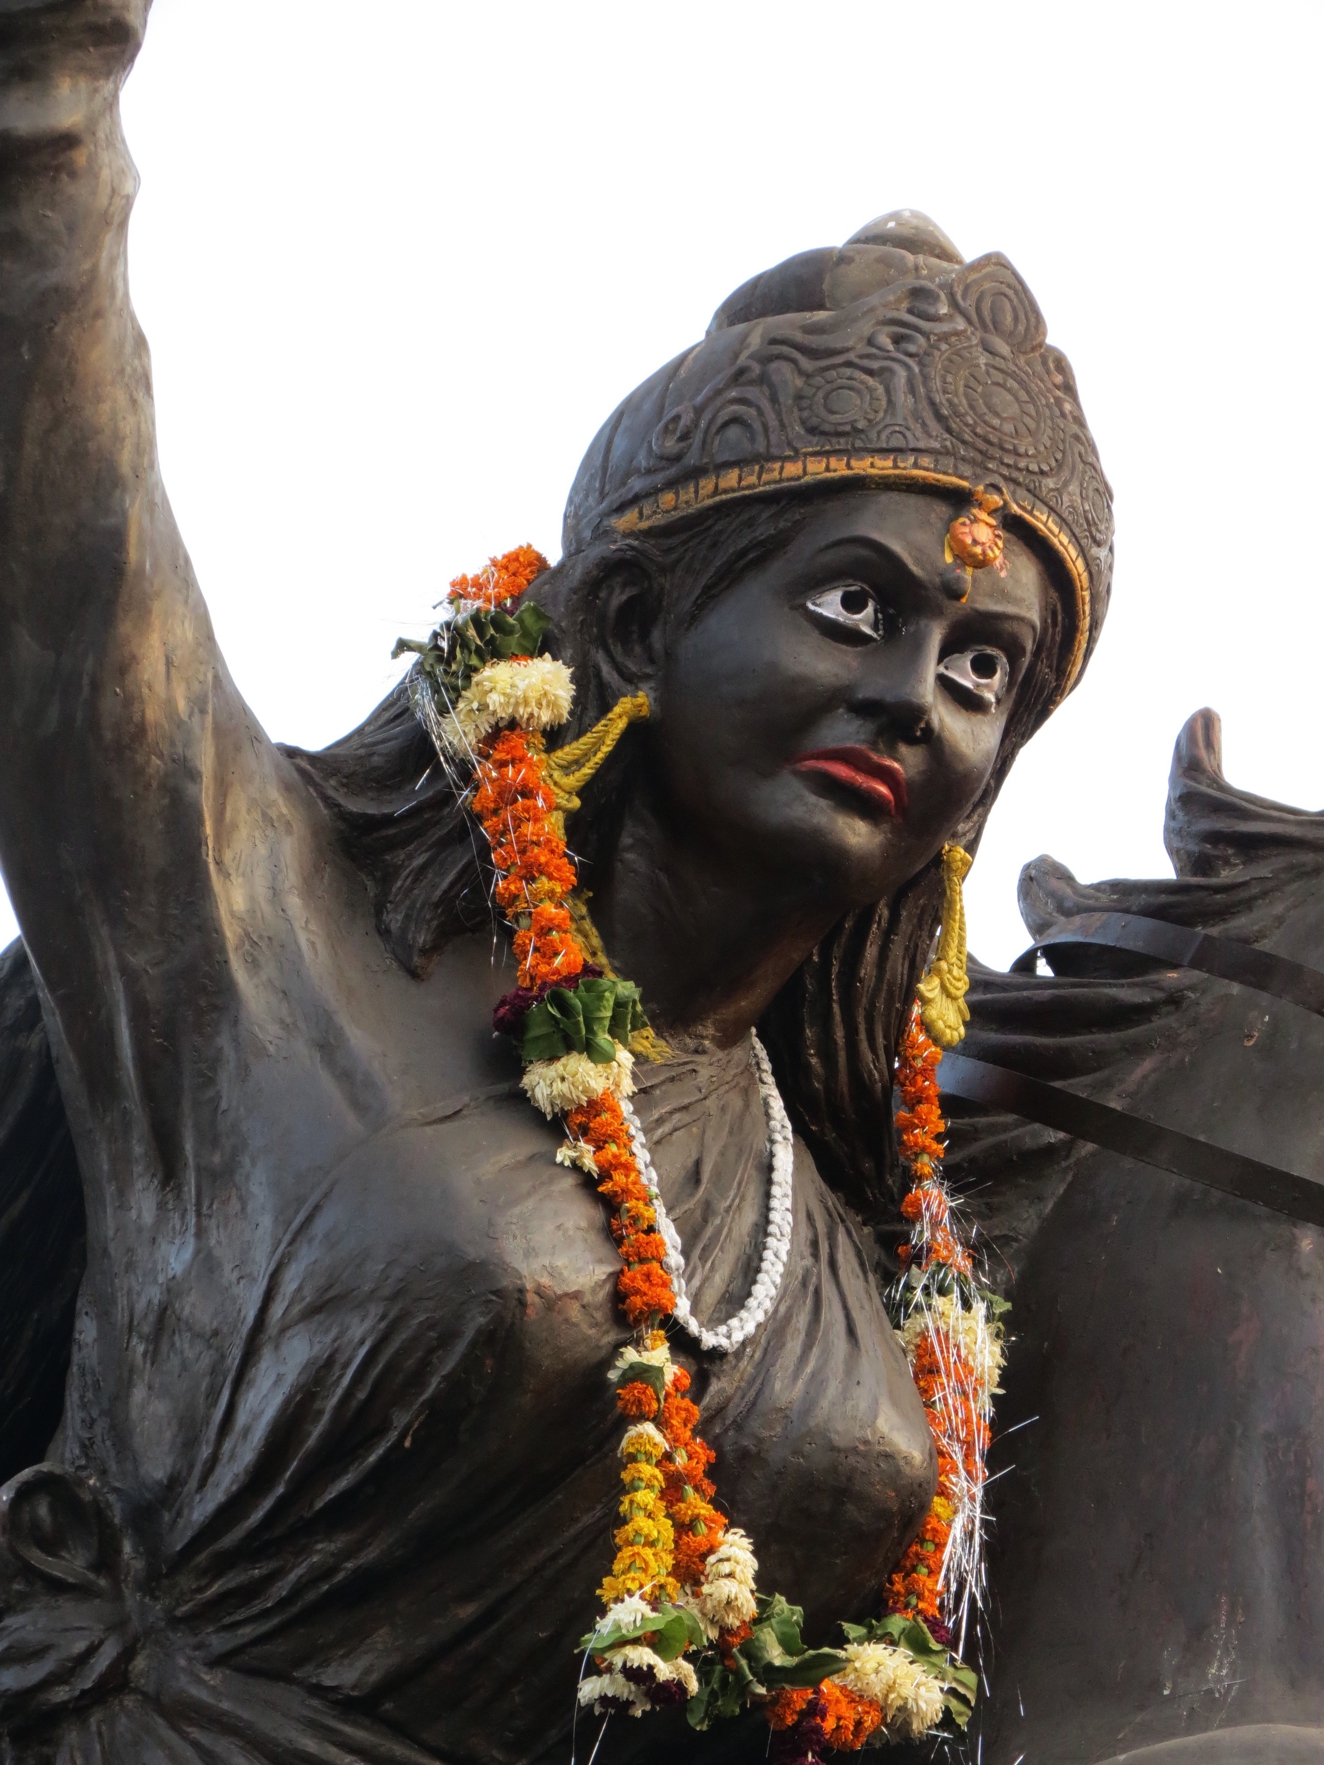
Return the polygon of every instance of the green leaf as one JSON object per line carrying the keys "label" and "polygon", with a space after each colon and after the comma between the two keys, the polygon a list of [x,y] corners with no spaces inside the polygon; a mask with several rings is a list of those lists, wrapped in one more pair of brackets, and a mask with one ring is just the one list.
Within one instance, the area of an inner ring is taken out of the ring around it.
{"label": "green leaf", "polygon": [[786,1662],[792,1658],[783,1647],[772,1626],[764,1624],[754,1628],[751,1635],[739,1648],[738,1653],[749,1665],[755,1677],[762,1679],[764,1671],[770,1664]]}
{"label": "green leaf", "polygon": [[973,1713],[973,1704],[965,1700],[959,1693],[949,1690],[944,1695],[944,1707],[960,1729],[965,1730]]}
{"label": "green leaf", "polygon": [[635,1382],[644,1383],[654,1391],[660,1405],[665,1397],[665,1369],[658,1365],[641,1361],[633,1361],[627,1365],[618,1373],[613,1373],[613,1382],[619,1387]]}
{"label": "green leaf", "polygon": [[813,1689],[824,1680],[840,1672],[849,1664],[847,1656],[841,1651],[830,1649],[814,1649],[780,1662],[770,1662],[760,1673],[761,1682],[770,1689],[799,1688]]}
{"label": "green leaf", "polygon": [[552,622],[550,616],[534,602],[526,601],[521,606],[514,621],[522,647],[515,654],[537,655],[543,635]]}
{"label": "green leaf", "polygon": [[803,1608],[792,1605],[779,1592],[770,1596],[756,1596],[759,1624],[772,1623],[780,1635],[784,1620],[789,1620],[794,1629],[785,1633],[794,1636],[794,1643],[788,1643],[783,1639],[783,1646],[791,1653],[798,1653],[805,1647],[799,1636],[804,1620]]}
{"label": "green leaf", "polygon": [[616,1044],[612,1037],[611,1028],[617,997],[622,985],[630,986],[614,978],[601,977],[581,981],[575,995],[583,1028],[583,1050],[596,1064],[608,1064],[616,1058]]}
{"label": "green leaf", "polygon": [[617,1058],[617,1041],[629,1038],[613,1038],[612,1027],[617,1015],[617,999],[623,988],[636,995],[639,989],[612,977],[582,979],[575,989],[553,988],[525,1014],[520,1031],[521,1054],[525,1062],[559,1058],[572,1051],[585,1054],[598,1065],[609,1064]]}
{"label": "green leaf", "polygon": [[622,1045],[627,1045],[632,1034],[647,1025],[647,1019],[643,1009],[639,986],[627,981],[615,980],[615,993],[608,1032],[614,1040]]}
{"label": "green leaf", "polygon": [[662,1605],[655,1614],[650,1614],[630,1625],[614,1624],[581,1637],[578,1650],[600,1655],[626,1643],[637,1642],[645,1636],[650,1638],[648,1645],[665,1661],[673,1660],[690,1647],[703,1648],[705,1640],[703,1629],[695,1614],[682,1607]]}
{"label": "green leaf", "polygon": [[722,1706],[728,1699],[735,1681],[735,1675],[718,1661],[700,1675],[699,1692],[687,1702],[686,1710],[688,1723],[698,1731],[706,1730],[723,1711]]}
{"label": "green leaf", "polygon": [[702,1628],[694,1614],[681,1608],[662,1608],[668,1615],[651,1646],[663,1661],[672,1661],[691,1647],[703,1647],[704,1639]]}
{"label": "green leaf", "polygon": [[520,1025],[520,1050],[524,1062],[558,1059],[573,1050],[583,1053],[584,1041],[582,1018],[572,1004],[567,1008],[563,1001],[573,1001],[573,994],[561,989],[554,989],[529,1009]]}

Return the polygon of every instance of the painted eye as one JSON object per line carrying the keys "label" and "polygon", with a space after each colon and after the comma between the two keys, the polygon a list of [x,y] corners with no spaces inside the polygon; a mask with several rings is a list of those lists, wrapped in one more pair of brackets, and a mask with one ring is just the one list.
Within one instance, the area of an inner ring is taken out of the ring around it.
{"label": "painted eye", "polygon": [[1009,677],[1009,667],[1006,657],[998,650],[982,646],[945,657],[938,665],[938,677],[962,702],[973,703],[972,708],[994,709],[1005,693]]}
{"label": "painted eye", "polygon": [[883,619],[881,607],[873,592],[858,583],[848,582],[817,593],[807,603],[807,610],[813,619],[835,636],[858,642],[877,642],[883,635]]}

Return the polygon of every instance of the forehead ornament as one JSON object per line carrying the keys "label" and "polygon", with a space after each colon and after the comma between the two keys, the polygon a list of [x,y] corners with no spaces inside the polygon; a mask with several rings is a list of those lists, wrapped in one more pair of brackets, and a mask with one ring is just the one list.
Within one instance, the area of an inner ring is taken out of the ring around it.
{"label": "forehead ornament", "polygon": [[953,600],[964,601],[969,595],[973,571],[993,567],[1002,578],[1006,576],[1007,568],[1004,556],[1004,534],[999,517],[1006,500],[997,492],[980,485],[974,489],[970,506],[950,523],[944,545],[945,569],[941,578],[944,589]]}

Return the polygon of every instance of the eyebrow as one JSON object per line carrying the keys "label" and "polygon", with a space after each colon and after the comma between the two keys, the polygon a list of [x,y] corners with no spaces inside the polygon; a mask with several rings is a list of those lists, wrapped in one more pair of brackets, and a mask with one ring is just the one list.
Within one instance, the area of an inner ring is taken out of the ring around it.
{"label": "eyebrow", "polygon": [[938,587],[936,572],[931,576],[917,565],[913,557],[898,543],[863,534],[843,536],[828,543],[818,555],[819,559],[831,559],[835,553],[865,550],[871,553],[881,562],[901,567],[918,582],[927,586]]}

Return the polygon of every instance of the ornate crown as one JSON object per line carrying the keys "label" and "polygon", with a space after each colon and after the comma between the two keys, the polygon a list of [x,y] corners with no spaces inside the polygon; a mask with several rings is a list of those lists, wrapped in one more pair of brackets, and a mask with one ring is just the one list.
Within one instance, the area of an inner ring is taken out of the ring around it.
{"label": "ornate crown", "polygon": [[1113,527],[1111,497],[1065,355],[1047,344],[1045,322],[1030,291],[1006,258],[993,253],[968,263],[928,218],[900,210],[871,223],[842,248],[802,253],[747,283],[722,303],[704,340],[660,370],[626,399],[595,438],[580,468],[566,508],[563,545],[569,556],[609,528],[626,534],[670,521],[717,500],[827,481],[877,481],[967,492],[994,483],[1007,499],[1005,520],[1038,534],[1065,567],[1071,620],[1058,698],[1072,687],[1099,633],[1111,583]]}

